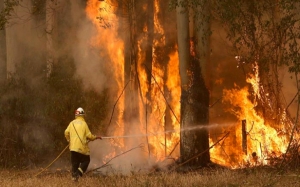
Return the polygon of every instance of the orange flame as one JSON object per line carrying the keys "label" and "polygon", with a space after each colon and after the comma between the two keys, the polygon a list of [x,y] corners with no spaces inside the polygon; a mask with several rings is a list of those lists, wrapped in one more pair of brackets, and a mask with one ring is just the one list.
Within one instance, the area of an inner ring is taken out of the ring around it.
{"label": "orange flame", "polygon": [[[180,86],[178,57],[176,52],[169,54],[170,61],[163,66],[155,57],[157,48],[166,46],[164,30],[158,16],[159,11],[159,0],[154,0],[154,28],[155,36],[162,36],[153,40],[153,53],[151,89],[147,84],[147,73],[143,65],[146,56],[142,50],[142,45],[147,38],[142,36],[137,43],[138,54],[137,55],[137,65],[140,83],[141,98],[137,98],[139,101],[140,113],[141,119],[138,120],[138,132],[144,133],[147,138],[152,158],[156,161],[162,160],[172,152],[173,157],[179,156],[179,152],[178,145],[180,137],[180,127],[178,119],[180,119],[180,97],[181,91]],[[268,164],[267,157],[271,154],[280,155],[286,150],[287,140],[286,136],[280,134],[255,111],[256,103],[249,99],[249,91],[247,87],[238,89],[237,85],[234,89],[223,91],[223,102],[231,104],[230,111],[237,118],[237,122],[230,124],[225,124],[224,128],[216,131],[226,132],[229,131],[230,135],[211,149],[211,159],[219,164],[232,167],[242,167],[246,165],[264,164]],[[118,82],[113,95],[119,96],[123,90],[124,86],[124,43],[118,36],[118,19],[116,16],[114,7],[104,2],[100,2],[97,0],[89,0],[87,4],[86,11],[89,18],[93,23],[97,29],[97,35],[89,41],[92,47],[100,48],[99,53],[104,56],[108,56],[111,71],[115,72],[112,78]],[[119,127],[114,129],[112,136],[124,136],[124,124],[122,115],[124,110],[124,97],[121,97],[117,107],[118,115],[114,125]],[[258,66],[255,66],[255,73],[248,78],[247,82],[251,84],[255,96],[258,100],[262,98],[258,72]],[[246,133],[247,154],[243,151],[242,144],[243,139],[241,121],[246,119]],[[166,134],[164,133],[166,129],[166,123],[165,118],[170,111],[172,130]],[[215,134],[212,130],[210,133],[210,145],[214,144],[222,135]],[[113,141],[113,145],[118,145],[121,149],[126,147],[122,138],[117,141]],[[150,104],[151,109],[145,118],[146,109],[144,100]],[[102,20],[113,20],[112,23],[102,22],[103,24],[98,23]],[[151,90],[151,99],[147,100],[146,94]],[[115,153],[108,153],[107,158],[117,154]],[[142,32],[147,32],[148,29],[146,25]],[[167,101],[172,110],[168,111]],[[145,125],[146,117],[147,119],[147,132]],[[224,81],[220,78],[219,82],[220,84]],[[177,148],[174,153],[173,148]]]}
{"label": "orange flame", "polygon": [[[112,90],[113,94],[111,95],[120,95],[124,86],[124,77],[122,73],[118,73],[124,71],[124,55],[123,53],[124,49],[124,45],[123,41],[119,38],[117,33],[118,25],[118,19],[115,14],[115,9],[110,5],[103,1],[99,2],[98,0],[88,0],[86,8],[86,12],[88,17],[93,23],[97,30],[97,35],[90,39],[90,43],[92,47],[99,49],[100,55],[104,56],[108,55],[109,63],[109,68],[111,72],[119,72],[117,73],[113,73],[113,78],[117,83],[116,90]],[[122,127],[122,116],[120,111],[117,117],[116,124],[119,130],[113,132],[115,136],[123,135],[124,130]],[[118,105],[116,110],[123,111],[124,109],[124,99],[120,98]],[[124,142],[121,138],[118,142],[114,141],[114,143],[124,146]],[[102,20],[107,21],[105,25],[98,23]],[[113,23],[113,25],[108,30],[107,27]]]}
{"label": "orange flame", "polygon": [[[166,68],[168,71],[166,72],[156,60],[153,56],[152,69],[152,73],[153,77],[151,83],[151,100],[146,101],[150,104],[151,108],[147,117],[148,121],[147,134],[144,136],[148,138],[148,143],[151,148],[151,156],[156,161],[164,159],[167,154],[173,150],[179,141],[179,133],[171,132],[170,133],[166,142],[165,127],[165,112],[167,107],[164,95],[169,94],[168,102],[179,119],[180,103],[179,105],[180,95],[179,68],[177,53],[170,54],[170,60]],[[116,79],[118,84],[116,89],[117,93],[112,94],[119,96],[124,88],[124,45],[123,41],[119,39],[117,30],[118,28],[118,19],[115,14],[115,9],[106,2],[100,2],[97,0],[88,0],[86,10],[88,17],[93,23],[97,29],[97,34],[90,42],[91,46],[103,49],[98,51],[104,56],[109,56],[110,67],[114,73],[112,79]],[[138,52],[137,57],[137,64],[140,86],[140,90],[142,98],[135,98],[139,100],[139,110],[141,118],[138,123],[142,123],[136,128],[140,128],[136,132],[145,133],[145,109],[146,93],[149,92],[149,88],[147,84],[147,73],[144,67],[145,55],[142,49],[142,45],[147,38],[144,35],[137,43],[137,48]],[[164,47],[165,43],[165,37],[161,24],[157,15],[159,11],[159,1],[155,0],[154,5],[154,32],[162,37],[153,39],[153,55],[155,54],[156,46]],[[117,107],[118,113],[119,115],[114,125],[119,127],[114,129],[112,136],[124,136],[124,124],[122,116],[124,109],[124,97],[121,97]],[[179,130],[179,121],[171,114],[172,125],[174,130]],[[126,146],[121,138],[111,143],[118,146],[125,151]],[[117,153],[107,153],[106,160]],[[164,93],[164,86],[166,86],[169,93]],[[172,156],[178,156],[178,152],[174,151]],[[142,32],[147,32],[148,29],[146,25]],[[112,23],[104,21],[114,20]]]}
{"label": "orange flame", "polygon": [[[286,147],[288,143],[287,137],[277,132],[271,125],[266,123],[264,119],[256,112],[255,108],[256,104],[249,100],[249,91],[247,87],[241,89],[236,86],[234,89],[223,91],[223,102],[228,103],[232,106],[230,112],[237,116],[238,121],[232,124],[225,130],[230,131],[230,135],[222,144],[218,145],[211,150],[211,157],[218,163],[235,168],[236,167],[240,167],[259,164],[268,164],[267,158],[271,155],[275,156],[279,156],[286,151]],[[258,71],[258,66],[256,65],[255,69],[256,69],[255,73],[248,78],[246,82],[250,83],[254,91],[255,98],[261,98],[260,91]],[[246,120],[246,127],[247,133],[246,137],[247,143],[247,154],[244,153],[242,149],[242,132],[241,121]],[[210,143],[213,144],[214,140],[210,139]]]}

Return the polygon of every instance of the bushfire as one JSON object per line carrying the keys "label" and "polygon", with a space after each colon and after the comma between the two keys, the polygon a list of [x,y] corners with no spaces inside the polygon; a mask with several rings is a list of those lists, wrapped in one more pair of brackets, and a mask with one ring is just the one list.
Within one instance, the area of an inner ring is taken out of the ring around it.
{"label": "bushfire", "polygon": [[[130,46],[125,46],[124,37],[120,37],[120,24],[130,23],[126,18],[117,16],[118,3],[112,1],[107,1],[89,0],[86,9],[86,13],[88,17],[97,29],[97,34],[91,39],[90,45],[98,49],[100,54],[109,58],[108,65],[117,84],[112,89],[116,100],[119,96],[113,122],[107,132],[109,136],[122,136],[130,134],[140,134],[145,135],[132,141],[123,139],[112,140],[111,145],[116,147],[115,152],[111,152],[107,153],[106,160],[129,148],[138,144],[143,143],[147,145],[145,149],[146,154],[141,155],[147,160],[151,160],[151,163],[161,162],[169,158],[177,159],[180,155],[180,146],[179,142],[180,138],[180,127],[180,95],[181,91],[179,75],[179,65],[176,45],[171,46],[173,50],[168,50],[168,54],[164,54],[161,49],[167,46],[165,30],[162,24],[161,13],[159,0],[155,0],[153,8],[154,16],[152,51],[152,67],[145,67],[146,54],[144,50],[146,41],[150,35],[144,34],[150,29],[148,24],[144,24],[143,33],[138,34],[136,46],[136,63],[131,65],[130,68],[135,70],[135,74],[131,75],[129,82],[125,82],[125,49]],[[248,75],[248,79],[249,87],[245,87],[241,88],[237,86],[233,89],[223,91],[222,100],[223,103],[229,103],[231,107],[228,111],[236,117],[236,121],[222,124],[214,124],[213,128],[209,128],[211,150],[210,148],[211,160],[216,163],[233,168],[258,165],[259,164],[269,164],[267,159],[271,156],[278,156],[284,153],[289,140],[287,136],[279,134],[278,131],[265,121],[255,110],[256,105],[255,100],[250,100],[249,96],[260,99],[261,90],[259,79],[258,71],[254,71],[252,75]],[[138,104],[138,109],[137,118],[125,122],[123,116],[126,111],[125,101],[123,91],[129,96],[135,89],[133,82],[137,76],[139,85],[138,92],[133,98]],[[161,55],[165,55],[167,63],[161,64],[160,59]],[[151,70],[151,82],[148,82],[147,71]],[[218,142],[228,131],[228,135],[222,141]],[[147,10],[147,7],[142,7],[142,10]],[[254,91],[250,93],[249,86]],[[128,31],[121,30],[123,33]],[[258,66],[254,68],[257,70]]]}

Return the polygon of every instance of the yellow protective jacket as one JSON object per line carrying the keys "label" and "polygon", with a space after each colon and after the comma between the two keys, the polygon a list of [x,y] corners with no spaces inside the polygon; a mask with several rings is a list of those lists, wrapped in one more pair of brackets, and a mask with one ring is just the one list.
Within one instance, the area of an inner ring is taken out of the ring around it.
{"label": "yellow protective jacket", "polygon": [[90,151],[88,145],[88,141],[90,140],[92,141],[96,139],[96,136],[91,133],[87,124],[82,116],[76,116],[74,120],[70,122],[67,128],[64,133],[67,140],[70,144],[69,147],[70,151],[74,151],[85,155],[89,155],[90,153]]}

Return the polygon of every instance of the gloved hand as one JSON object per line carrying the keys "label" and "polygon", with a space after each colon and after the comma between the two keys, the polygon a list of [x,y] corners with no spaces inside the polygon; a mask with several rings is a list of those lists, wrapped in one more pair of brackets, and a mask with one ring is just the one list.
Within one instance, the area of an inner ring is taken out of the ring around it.
{"label": "gloved hand", "polygon": [[102,137],[101,136],[97,136],[96,139],[101,139],[102,141]]}

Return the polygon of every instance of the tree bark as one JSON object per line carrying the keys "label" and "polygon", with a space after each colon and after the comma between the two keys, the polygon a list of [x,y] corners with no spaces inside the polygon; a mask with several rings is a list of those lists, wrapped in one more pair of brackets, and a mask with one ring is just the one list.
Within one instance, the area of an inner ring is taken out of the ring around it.
{"label": "tree bark", "polygon": [[[6,37],[5,28],[2,29],[4,30],[0,30],[0,62],[0,86],[4,84],[6,82],[7,76],[7,69],[6,46]],[[4,7],[4,1],[2,0],[0,0],[0,9],[1,11]]]}
{"label": "tree bark", "polygon": [[181,6],[180,5],[177,9],[178,49],[179,53],[180,73],[181,82],[182,86],[181,93],[181,138],[180,143],[181,162],[185,162],[194,156],[202,152],[206,152],[199,157],[190,161],[186,166],[194,167],[207,165],[210,161],[209,151],[205,151],[209,149],[208,131],[205,127],[208,125],[209,113],[208,114],[209,96],[208,90],[206,87],[200,65],[199,57],[197,51],[197,40],[195,36],[195,20],[190,16],[191,20],[189,23],[189,13],[187,9]]}
{"label": "tree bark", "polygon": [[50,76],[53,70],[53,66],[56,60],[55,55],[55,53],[54,42],[57,35],[57,27],[56,22],[57,24],[56,12],[57,0],[46,0],[46,33],[47,45],[46,43],[47,49],[46,63],[47,69],[47,77],[51,77]]}
{"label": "tree bark", "polygon": [[180,126],[181,130],[180,141],[180,161],[183,162],[187,160],[194,155],[192,155],[194,139],[192,131],[185,131],[190,127],[189,120],[190,122],[192,117],[189,113],[188,108],[188,94],[189,96],[188,89],[189,85],[188,84],[189,79],[188,74],[188,70],[190,62],[190,55],[189,51],[190,47],[189,42],[189,18],[188,11],[184,6],[180,6],[176,8],[177,16],[178,48],[180,80],[181,80],[181,110],[180,115],[181,113]]}
{"label": "tree bark", "polygon": [[[177,31],[178,45],[179,57],[180,67],[179,67],[182,90],[185,92],[187,91],[188,81],[188,72],[187,72],[189,65],[189,47],[190,49],[189,40],[189,17],[187,9],[184,7],[180,6],[176,8],[177,16]],[[179,2],[182,0],[178,0]]]}
{"label": "tree bark", "polygon": [[[195,76],[193,80],[194,82],[192,87],[192,91],[195,96],[195,100],[197,104],[194,108],[195,112],[195,123],[202,127],[204,127],[196,131],[196,146],[197,153],[203,152],[209,148],[209,136],[208,131],[206,128],[209,124],[209,88],[211,88],[210,75],[210,17],[210,13],[209,2],[202,1],[206,3],[200,5],[205,7],[205,8],[198,6],[196,9],[197,16],[192,15],[191,18],[195,18],[197,19],[192,21],[196,27],[190,29],[194,31],[195,38],[194,45],[195,52],[193,57],[192,66],[192,71]],[[202,166],[207,165],[210,161],[210,156],[209,151],[207,151],[196,159],[197,164]]]}

